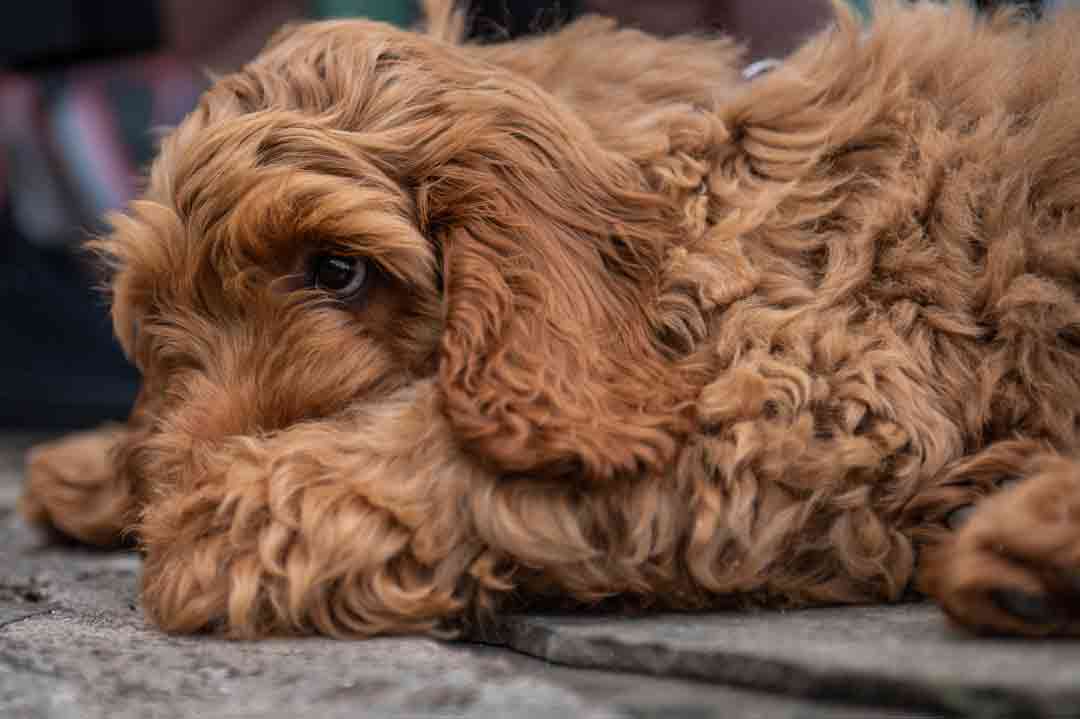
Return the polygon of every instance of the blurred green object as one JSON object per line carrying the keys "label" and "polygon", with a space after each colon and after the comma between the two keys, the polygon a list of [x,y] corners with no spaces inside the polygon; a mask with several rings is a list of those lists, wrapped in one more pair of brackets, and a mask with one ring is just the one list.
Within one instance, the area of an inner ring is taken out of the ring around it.
{"label": "blurred green object", "polygon": [[321,18],[350,17],[365,17],[402,26],[409,26],[419,17],[418,3],[413,0],[311,0],[310,8],[314,17]]}
{"label": "blurred green object", "polygon": [[859,11],[864,17],[868,17],[870,13],[870,0],[849,0],[849,3]]}

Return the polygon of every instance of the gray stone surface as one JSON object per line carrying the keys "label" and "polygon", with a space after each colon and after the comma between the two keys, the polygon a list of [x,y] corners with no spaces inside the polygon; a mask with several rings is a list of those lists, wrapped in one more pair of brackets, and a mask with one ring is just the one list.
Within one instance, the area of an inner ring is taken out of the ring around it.
{"label": "gray stone surface", "polygon": [[524,616],[505,619],[497,640],[530,655],[578,667],[601,667],[653,675],[678,676],[828,700],[860,701],[982,716],[1080,716],[1080,642],[974,638],[950,627],[935,608],[922,603],[897,606],[723,613],[703,615],[667,615],[633,618],[562,616]]}
{"label": "gray stone surface", "polygon": [[14,513],[26,437],[0,437],[0,717],[560,717],[792,718],[925,717],[944,712],[983,716],[1080,716],[1080,642],[993,641],[968,637],[950,628],[932,607],[921,605],[770,612],[638,617],[536,615],[504,617],[485,640],[507,646],[438,642],[420,638],[343,642],[313,639],[236,643],[209,638],[165,636],[147,624],[137,604],[138,557],[134,554],[97,552],[53,543],[29,530]]}

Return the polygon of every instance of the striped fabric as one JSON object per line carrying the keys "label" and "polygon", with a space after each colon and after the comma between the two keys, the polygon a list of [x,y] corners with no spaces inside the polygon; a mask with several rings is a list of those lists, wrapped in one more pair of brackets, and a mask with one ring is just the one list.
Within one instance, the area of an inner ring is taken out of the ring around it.
{"label": "striped fabric", "polygon": [[153,128],[174,125],[192,108],[205,83],[197,72],[168,57],[158,56],[128,62],[81,65],[63,73],[37,77],[0,76],[0,137],[5,169],[0,197],[7,201],[22,235],[38,246],[59,246],[77,240],[88,231],[95,231],[104,212],[123,207],[138,191],[139,177],[155,151]]}

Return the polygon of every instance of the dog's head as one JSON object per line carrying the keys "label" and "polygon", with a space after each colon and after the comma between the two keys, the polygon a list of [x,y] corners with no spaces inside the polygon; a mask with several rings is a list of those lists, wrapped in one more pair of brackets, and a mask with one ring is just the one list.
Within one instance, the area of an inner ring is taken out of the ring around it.
{"label": "dog's head", "polygon": [[124,453],[130,471],[149,473],[147,462],[162,461],[230,436],[274,432],[296,423],[339,417],[419,380],[432,379],[458,442],[494,472],[513,474],[577,473],[594,480],[642,470],[669,460],[684,420],[678,406],[683,389],[671,363],[688,344],[658,302],[666,251],[681,222],[670,200],[650,189],[639,165],[595,141],[593,131],[571,108],[523,77],[483,60],[478,50],[375,23],[355,21],[306,25],[284,31],[252,65],[215,83],[192,115],[168,136],[152,169],[148,191],[97,245],[112,266],[115,331],[145,380],[132,423],[139,429]]}

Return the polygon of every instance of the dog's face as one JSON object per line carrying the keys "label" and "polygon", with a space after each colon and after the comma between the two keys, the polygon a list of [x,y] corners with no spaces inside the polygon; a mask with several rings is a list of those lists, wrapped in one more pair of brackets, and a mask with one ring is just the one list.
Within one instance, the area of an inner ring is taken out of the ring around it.
{"label": "dog's face", "polygon": [[98,246],[112,265],[115,332],[145,378],[130,441],[119,453],[121,469],[140,481],[198,472],[199,451],[230,436],[267,434],[303,421],[335,421],[422,378],[432,378],[459,443],[499,473],[575,473],[598,477],[636,471],[670,457],[678,422],[668,365],[677,345],[656,304],[665,239],[675,225],[667,206],[646,189],[636,166],[600,149],[581,120],[533,84],[474,58],[467,49],[370,22],[314,24],[283,33],[247,70],[219,81],[189,118],[168,137],[152,170],[149,189]]}
{"label": "dog's face", "polygon": [[[208,440],[231,435],[274,431],[299,421],[334,415],[361,398],[374,400],[433,370],[443,317],[436,252],[414,223],[415,203],[399,185],[361,157],[345,158],[317,137],[295,141],[290,132],[318,134],[321,130],[298,128],[287,120],[257,129],[244,120],[198,131],[190,144],[174,145],[176,164],[157,174],[147,199],[136,204],[130,217],[119,220],[110,244],[123,259],[114,281],[116,330],[129,356],[144,374],[144,403],[173,430]],[[298,155],[278,167],[273,157],[276,151]]]}

